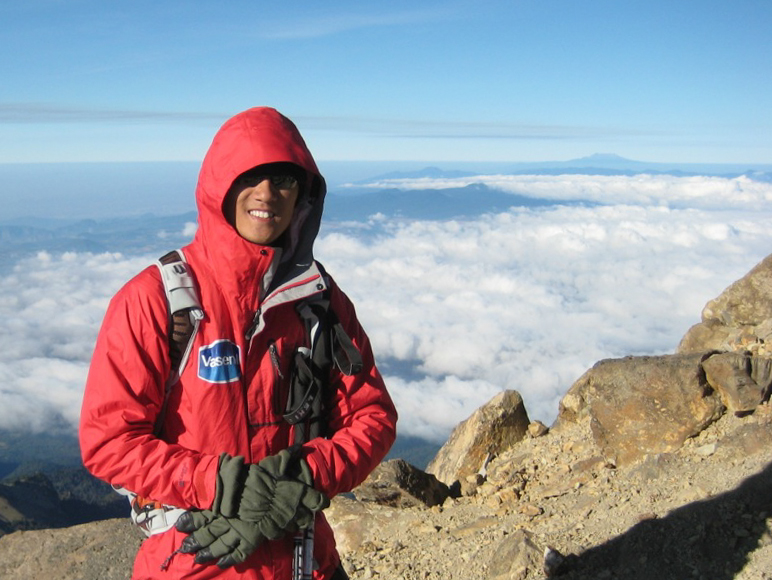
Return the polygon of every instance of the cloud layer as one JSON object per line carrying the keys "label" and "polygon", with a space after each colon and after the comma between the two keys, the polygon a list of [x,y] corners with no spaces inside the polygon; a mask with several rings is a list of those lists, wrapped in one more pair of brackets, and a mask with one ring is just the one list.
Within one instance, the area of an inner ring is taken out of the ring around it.
{"label": "cloud layer", "polygon": [[[541,176],[526,186],[521,178],[516,189],[548,197],[587,196],[595,182],[605,204],[618,197],[620,204],[591,207],[556,206],[542,209],[518,209],[468,220],[444,221],[390,221],[381,216],[347,231],[325,228],[315,252],[356,305],[401,415],[400,432],[443,441],[455,425],[502,389],[516,389],[523,395],[530,417],[550,423],[556,415],[559,401],[571,384],[594,363],[602,358],[672,352],[687,329],[699,321],[702,306],[765,257],[772,247],[770,186],[742,180],[707,178],[685,181],[669,177],[590,179],[574,176],[553,179]],[[123,283],[157,256],[73,253],[58,255],[43,253],[18,263],[10,274],[0,277],[0,346],[5,355],[0,361],[0,427],[42,430],[55,426],[71,429],[76,425],[93,342],[109,298]],[[511,177],[490,177],[504,183]]]}
{"label": "cloud layer", "polygon": [[36,257],[20,261],[9,275],[0,278],[0,317],[3,331],[0,335],[0,349],[5,354],[0,361],[0,428],[39,431],[61,428],[71,430],[77,425],[83,389],[96,334],[110,298],[123,283],[149,262],[148,258],[127,258],[119,254],[100,254],[68,253],[56,256],[41,251]]}
{"label": "cloud layer", "polygon": [[422,377],[416,381],[390,377],[389,383],[403,413],[403,431],[443,440],[450,428],[502,388],[519,390],[531,417],[550,422],[556,416],[559,398],[584,371],[601,358],[672,352],[687,329],[699,320],[702,306],[764,257],[772,239],[758,215],[624,206],[589,209],[563,207],[542,211],[513,211],[468,222],[421,222],[391,225],[389,234],[369,244],[342,234],[323,237],[318,252],[331,272],[353,297],[379,356],[385,360],[412,361]]}

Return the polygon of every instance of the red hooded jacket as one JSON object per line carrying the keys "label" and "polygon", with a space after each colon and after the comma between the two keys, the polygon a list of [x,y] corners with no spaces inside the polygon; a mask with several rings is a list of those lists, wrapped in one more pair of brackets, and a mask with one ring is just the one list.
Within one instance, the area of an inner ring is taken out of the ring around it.
{"label": "red hooded jacket", "polygon": [[[293,444],[292,427],[281,418],[282,401],[286,401],[291,357],[298,346],[307,345],[307,334],[294,308],[297,301],[320,290],[325,284],[314,262],[312,248],[319,229],[326,186],[296,126],[272,108],[254,108],[233,117],[218,132],[202,164],[196,194],[200,223],[194,240],[182,249],[198,285],[205,317],[194,337],[189,359],[167,400],[159,433],[155,427],[165,400],[164,386],[170,371],[168,310],[160,275],[155,265],[144,270],[124,286],[111,301],[99,333],[84,394],[79,433],[83,463],[98,478],[163,503],[187,509],[208,509],[213,503],[219,456],[224,452],[254,463]],[[303,454],[313,473],[315,487],[330,497],[356,487],[384,457],[395,438],[397,414],[373,359],[370,343],[349,300],[333,282],[329,283],[332,307],[362,356],[365,370],[353,376],[340,375],[330,389],[334,393],[328,423],[329,438],[315,438],[303,446]],[[222,207],[226,194],[237,176],[259,165],[288,161],[306,170],[306,180],[280,248],[253,244],[243,239],[225,219]],[[173,529],[145,539],[135,561],[133,578],[197,578],[290,579],[293,537],[263,543],[245,563],[222,571],[215,564],[195,565],[192,555],[176,554],[163,572],[160,567],[180,545],[185,535]],[[314,555],[320,566],[314,577],[328,579],[339,562],[331,530],[322,513],[317,516]],[[224,341],[235,354],[225,382],[214,380],[206,367],[207,352]]]}

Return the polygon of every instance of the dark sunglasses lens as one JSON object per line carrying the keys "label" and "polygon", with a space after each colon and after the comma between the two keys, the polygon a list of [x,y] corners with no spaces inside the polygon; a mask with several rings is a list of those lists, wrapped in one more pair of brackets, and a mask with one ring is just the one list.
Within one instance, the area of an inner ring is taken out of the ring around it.
{"label": "dark sunglasses lens", "polygon": [[297,182],[296,178],[290,175],[275,175],[270,177],[271,183],[276,187],[283,189],[290,189],[295,186]]}
{"label": "dark sunglasses lens", "polygon": [[246,187],[255,187],[263,181],[267,179],[270,180],[272,186],[281,189],[291,189],[297,185],[298,181],[294,176],[286,174],[288,175],[248,175],[242,176],[239,180],[239,184]]}

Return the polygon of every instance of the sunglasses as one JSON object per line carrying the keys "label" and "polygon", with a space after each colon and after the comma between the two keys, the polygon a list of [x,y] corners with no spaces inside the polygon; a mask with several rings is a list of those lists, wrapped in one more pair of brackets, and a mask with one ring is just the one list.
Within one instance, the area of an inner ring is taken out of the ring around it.
{"label": "sunglasses", "polygon": [[288,190],[294,188],[298,183],[297,178],[292,175],[286,174],[277,174],[275,175],[246,175],[239,178],[238,183],[243,186],[248,187],[255,187],[264,180],[268,179],[273,187],[282,190]]}

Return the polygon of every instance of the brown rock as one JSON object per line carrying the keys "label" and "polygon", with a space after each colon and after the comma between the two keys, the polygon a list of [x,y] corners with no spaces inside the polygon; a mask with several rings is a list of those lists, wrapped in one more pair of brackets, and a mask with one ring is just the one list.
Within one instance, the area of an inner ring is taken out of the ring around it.
{"label": "brown rock", "polygon": [[728,287],[720,296],[709,302],[703,309],[701,322],[689,329],[676,350],[681,354],[721,350],[731,350],[744,349],[753,343],[766,343],[771,337],[772,326],[768,323],[772,318],[772,254],[757,265],[745,276]]}
{"label": "brown rock", "polygon": [[352,491],[358,500],[401,508],[422,506],[429,507],[442,504],[450,493],[448,486],[438,480],[434,475],[426,473],[401,459],[395,459],[380,464],[359,487]]}
{"label": "brown rock", "polygon": [[521,397],[516,391],[508,390],[497,395],[488,403],[475,411],[470,417],[455,428],[446,444],[443,446],[427,468],[427,472],[433,474],[441,481],[451,484],[477,472],[483,467],[487,458],[498,454],[511,447],[525,437],[530,422]]}
{"label": "brown rock", "polygon": [[678,346],[676,352],[682,354],[687,354],[711,351],[718,351],[726,349],[731,342],[730,338],[735,330],[721,323],[719,320],[705,320],[691,327],[684,336]]}
{"label": "brown rock", "polygon": [[608,458],[620,465],[636,461],[648,454],[665,453],[679,448],[687,438],[694,436],[722,415],[724,408],[719,397],[710,392],[701,376],[701,355],[673,355],[656,357],[631,357],[601,361],[581,377],[570,389],[562,401],[557,422],[578,422],[588,416],[594,440]]}
{"label": "brown rock", "polygon": [[755,357],[740,353],[721,353],[710,356],[702,363],[708,383],[720,393],[723,402],[730,411],[739,414],[753,412],[759,404],[768,399],[772,385],[772,359],[768,357]]}
{"label": "brown rock", "polygon": [[757,265],[745,276],[731,285],[718,297],[710,302],[704,307],[702,315],[703,320],[715,319],[730,327],[755,326],[772,317],[772,254]]}
{"label": "brown rock", "polygon": [[[352,552],[361,549],[377,535],[379,530],[383,530],[394,522],[398,512],[392,508],[372,503],[366,503],[343,497],[335,497],[332,501],[330,507],[325,511],[325,515],[334,532],[337,546],[340,551],[344,553]],[[399,512],[401,525],[408,527],[422,521],[410,511]]]}
{"label": "brown rock", "polygon": [[530,423],[528,427],[528,435],[534,438],[543,436],[547,434],[550,429],[540,421],[535,421]]}
{"label": "brown rock", "polygon": [[503,540],[495,551],[496,556],[489,566],[489,573],[487,577],[490,580],[509,580],[527,578],[537,571],[541,574],[543,563],[543,551],[537,545],[528,531],[519,530]]}
{"label": "brown rock", "polygon": [[480,486],[484,483],[485,479],[481,474],[476,473],[466,477],[459,481],[460,489],[460,496],[471,496],[475,494]]}

